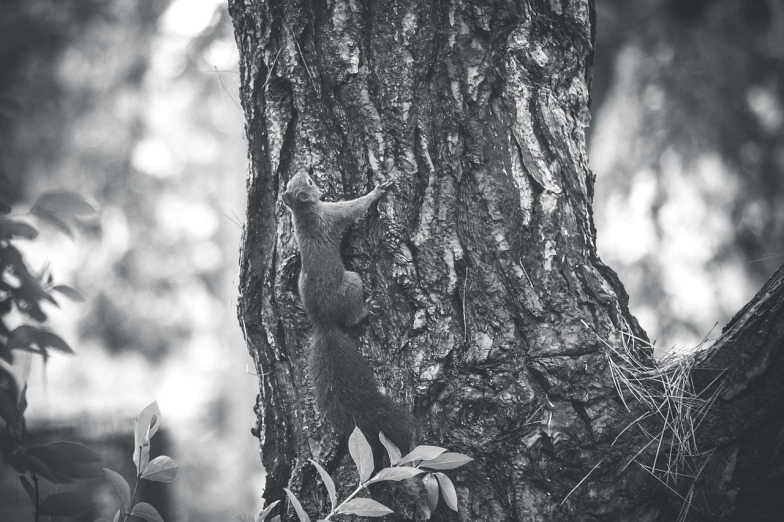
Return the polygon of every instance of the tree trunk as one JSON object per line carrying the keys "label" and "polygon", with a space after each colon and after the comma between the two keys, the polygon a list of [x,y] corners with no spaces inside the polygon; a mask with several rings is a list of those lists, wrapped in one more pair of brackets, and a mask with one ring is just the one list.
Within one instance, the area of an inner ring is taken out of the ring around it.
{"label": "tree trunk", "polygon": [[[279,199],[290,176],[309,170],[330,200],[357,197],[379,182],[393,180],[397,188],[348,235],[343,254],[348,266],[362,276],[367,293],[381,306],[361,336],[361,350],[374,368],[380,387],[415,414],[420,441],[470,455],[476,462],[451,475],[458,489],[459,514],[439,505],[437,519],[474,521],[671,520],[744,520],[767,477],[781,477],[782,452],[770,450],[782,437],[780,414],[783,394],[775,373],[782,333],[781,272],[711,349],[656,364],[644,333],[628,312],[626,294],[614,273],[597,258],[591,208],[593,177],[588,168],[585,143],[594,29],[592,2],[587,0],[406,2],[232,0],[230,7],[241,58],[241,97],[246,116],[250,163],[247,222],[242,250],[239,317],[260,378],[257,428],[267,479],[265,500],[282,499],[284,486],[297,493],[314,520],[327,499],[308,458],[321,462],[346,489],[355,481],[345,447],[316,410],[304,362],[309,326],[297,293],[298,257],[291,217]],[[430,515],[422,489],[409,484],[392,491],[393,520],[427,520]]]}

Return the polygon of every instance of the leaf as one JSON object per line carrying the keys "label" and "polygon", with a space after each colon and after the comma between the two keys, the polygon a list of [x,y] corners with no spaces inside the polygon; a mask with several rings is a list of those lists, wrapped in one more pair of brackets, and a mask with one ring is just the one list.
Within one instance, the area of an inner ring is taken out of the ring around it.
{"label": "leaf", "polygon": [[34,488],[25,475],[19,475],[19,479],[24,489],[32,501],[35,502],[35,492]]}
{"label": "leaf", "polygon": [[140,413],[137,419],[137,426],[135,432],[135,442],[138,444],[146,434],[148,440],[154,436],[160,426],[161,412],[156,400],[154,401],[143,409]]}
{"label": "leaf", "polygon": [[40,322],[44,322],[47,318],[37,303],[42,300],[47,300],[56,305],[55,300],[45,292],[38,279],[30,273],[20,251],[8,243],[4,245],[0,242],[0,259],[3,263],[2,271],[3,275],[3,282],[8,286],[7,290],[11,292],[16,303],[22,313]]}
{"label": "leaf", "polygon": [[281,518],[280,515],[276,515],[270,522],[281,522]]}
{"label": "leaf", "polygon": [[[46,464],[58,480],[56,483],[66,483],[75,480],[98,479],[103,477],[101,470],[93,461],[97,454],[87,455],[82,451],[87,448],[77,444],[64,441],[58,441],[42,446],[32,446],[27,449],[27,453],[37,458]],[[86,462],[85,458],[91,460]]]}
{"label": "leaf", "polygon": [[22,457],[22,452],[17,452],[9,456],[7,461],[10,466],[17,472],[22,475],[32,472],[30,468]]}
{"label": "leaf", "polygon": [[15,469],[19,470],[22,469],[26,472],[29,471],[36,473],[39,477],[43,478],[53,483],[63,483],[68,481],[50,469],[50,468],[47,464],[35,456],[28,454],[25,450],[19,451],[15,455],[18,459]]}
{"label": "leaf", "polygon": [[339,513],[346,514],[350,514],[367,517],[380,517],[394,512],[387,507],[372,499],[368,498],[355,498],[341,506],[337,511]]}
{"label": "leaf", "polygon": [[111,488],[115,495],[120,501],[122,506],[123,512],[127,512],[130,508],[131,498],[131,494],[130,487],[127,482],[119,473],[107,468],[103,468],[106,478],[109,483]]}
{"label": "leaf", "polygon": [[[13,292],[17,306],[22,313],[27,315],[39,323],[43,323],[47,321],[47,316],[43,311],[38,301],[42,299],[32,297],[39,292],[33,285],[27,284],[17,289]],[[38,353],[41,353],[45,364],[47,357],[46,352],[38,350]]]}
{"label": "leaf", "polygon": [[304,510],[296,497],[288,488],[284,488],[284,492],[285,491],[298,517],[300,522],[310,522],[310,518]]}
{"label": "leaf", "polygon": [[79,291],[72,287],[67,285],[56,285],[50,289],[61,294],[72,301],[77,302],[84,302],[85,298]]}
{"label": "leaf", "polygon": [[157,431],[160,425],[161,414],[156,400],[142,410],[135,423],[134,434],[134,449],[133,460],[139,473],[146,467],[149,460],[149,443],[150,439]]}
{"label": "leaf", "polygon": [[102,469],[99,465],[92,463],[77,463],[77,475],[74,477],[79,480],[100,480],[104,478],[104,473],[103,475]]}
{"label": "leaf", "polygon": [[39,351],[30,347],[35,341],[35,336],[40,330],[36,327],[27,325],[23,325],[14,329],[8,338],[7,345],[9,349],[13,349],[30,351],[35,353],[39,353]]}
{"label": "leaf", "polygon": [[155,508],[151,505],[145,502],[140,502],[133,506],[130,515],[132,515],[141,518],[147,522],[164,522],[161,516]]}
{"label": "leaf", "polygon": [[256,518],[252,515],[248,514],[242,514],[238,515],[235,515],[232,520],[238,522],[256,522]]}
{"label": "leaf", "polygon": [[455,488],[451,480],[444,474],[440,472],[436,472],[435,474],[438,479],[441,492],[448,507],[454,511],[458,511],[457,496]]}
{"label": "leaf", "polygon": [[418,446],[407,455],[400,460],[398,464],[400,465],[419,460],[431,460],[435,458],[446,451],[446,449],[434,446],[421,445]]}
{"label": "leaf", "polygon": [[[1,192],[0,195],[0,214],[7,214],[11,212],[11,207],[6,198]],[[1,174],[0,176],[0,180],[2,180]]]}
{"label": "leaf", "polygon": [[9,337],[8,344],[8,349],[14,349],[28,351],[32,353],[39,353],[46,356],[46,348],[51,348],[69,354],[75,353],[64,340],[57,335],[47,330],[28,325],[16,327]]}
{"label": "leaf", "polygon": [[64,340],[52,332],[42,330],[35,334],[35,342],[42,350],[48,347],[69,354],[73,354],[74,352]]}
{"label": "leaf", "polygon": [[385,447],[390,458],[390,464],[393,466],[397,465],[401,458],[401,452],[399,448],[391,441],[387,438],[383,432],[379,432],[379,437],[382,444]]}
{"label": "leaf", "polygon": [[119,522],[121,515],[121,510],[118,509],[113,519],[113,522]]}
{"label": "leaf", "polygon": [[273,502],[270,505],[263,509],[259,515],[258,520],[258,522],[264,522],[264,521],[269,514],[277,505],[281,501],[277,500]]}
{"label": "leaf", "polygon": [[10,239],[14,237],[21,237],[30,240],[32,240],[36,238],[38,234],[38,230],[27,223],[3,219],[0,222],[0,239]]}
{"label": "leaf", "polygon": [[81,195],[70,191],[57,190],[43,192],[34,202],[30,212],[37,215],[40,210],[47,211],[66,218],[74,217],[72,218],[83,219],[93,217],[97,214],[97,209],[91,204]]}
{"label": "leaf", "polygon": [[333,480],[324,468],[314,460],[310,459],[310,461],[316,468],[326,488],[330,498],[331,504],[332,509],[334,510],[337,504],[337,498],[335,485]]}
{"label": "leaf", "polygon": [[56,214],[45,208],[31,209],[31,213],[37,216],[45,222],[58,230],[70,238],[73,238],[73,233],[69,224]]}
{"label": "leaf", "polygon": [[371,479],[368,483],[374,483],[384,481],[400,481],[414,477],[425,471],[412,467],[401,466],[399,467],[392,467],[383,469]]}
{"label": "leaf", "polygon": [[34,469],[43,475],[46,479],[55,484],[71,483],[77,476],[76,464],[54,448],[47,446],[32,446],[24,450],[25,461]]}
{"label": "leaf", "polygon": [[428,507],[431,512],[435,511],[438,503],[439,497],[439,489],[438,484],[436,478],[433,473],[429,473],[423,478],[423,482],[426,488],[427,495],[428,499]]}
{"label": "leaf", "polygon": [[74,517],[82,515],[90,511],[97,505],[90,496],[84,493],[69,492],[51,494],[41,502],[39,510],[41,514],[56,517]]}
{"label": "leaf", "polygon": [[348,444],[350,454],[357,467],[359,476],[359,482],[362,483],[366,482],[373,472],[374,466],[373,456],[371,447],[367,440],[359,428],[356,426],[349,438]]}
{"label": "leaf", "polygon": [[93,463],[85,460],[93,460],[98,455],[93,453],[87,448],[79,444],[62,441],[57,441],[43,446],[32,446],[18,451],[16,455],[27,469],[37,472],[42,477],[54,484],[70,483],[74,480],[101,478],[100,469]]}
{"label": "leaf", "polygon": [[465,455],[458,453],[450,452],[446,452],[433,459],[420,463],[421,467],[436,470],[442,470],[455,469],[473,461],[473,459]]}
{"label": "leaf", "polygon": [[57,450],[74,462],[89,463],[99,463],[103,460],[101,456],[93,450],[86,446],[77,442],[65,441],[54,441],[44,446]]}
{"label": "leaf", "polygon": [[[18,369],[3,359],[0,359],[0,369],[4,370],[13,380],[16,390],[16,402],[13,406],[13,410],[18,410],[22,397],[23,391],[26,387],[26,382],[24,377]],[[10,419],[6,419],[7,422],[13,424]]]}
{"label": "leaf", "polygon": [[163,482],[170,482],[175,479],[179,466],[173,459],[167,456],[159,456],[148,463],[143,472],[141,478],[152,481]]}

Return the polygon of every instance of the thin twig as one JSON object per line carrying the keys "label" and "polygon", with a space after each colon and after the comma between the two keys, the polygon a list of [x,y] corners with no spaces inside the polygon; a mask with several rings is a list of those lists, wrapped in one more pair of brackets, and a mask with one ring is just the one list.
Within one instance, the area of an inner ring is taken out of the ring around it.
{"label": "thin twig", "polygon": [[784,256],[784,252],[780,252],[778,253],[772,253],[764,255],[761,257],[757,259],[750,261],[749,260],[749,264],[757,262],[775,258],[777,257]]}
{"label": "thin twig", "polygon": [[523,425],[524,426],[529,424],[533,424],[538,423],[541,421],[531,422],[531,421],[536,414],[544,407],[544,404],[541,404],[525,421]]}
{"label": "thin twig", "polygon": [[234,100],[228,91],[223,85],[217,67],[213,66],[219,86],[219,92],[220,92],[225,111],[228,112],[228,109],[225,103],[224,92],[235,106],[240,110],[242,110],[238,103]]}
{"label": "thin twig", "polygon": [[464,334],[465,342],[468,342],[468,332],[466,308],[466,300],[467,284],[469,273],[469,269],[470,268],[466,267],[466,273],[464,281],[463,301],[462,305],[464,330]]}
{"label": "thin twig", "polygon": [[315,89],[315,79],[309,68],[297,39],[293,32],[291,28],[287,26],[291,34],[293,39],[301,58],[306,71],[312,83],[313,88]]}
{"label": "thin twig", "polygon": [[625,470],[631,463],[636,461],[636,458],[652,444],[655,440],[654,438],[651,438],[648,443],[639,450],[627,463],[622,469],[621,472],[625,471]]}
{"label": "thin twig", "polygon": [[[137,493],[139,483],[141,479],[142,469],[141,462],[142,460],[143,442],[139,446],[139,464],[137,472],[136,479],[130,503],[124,517],[123,522],[127,522],[128,518],[131,516],[130,513],[133,509],[134,504]],[[149,434],[149,427],[148,432]]]}
{"label": "thin twig", "polygon": [[683,500],[686,501],[686,500],[681,494],[663,481],[654,473],[646,466],[638,462],[636,463],[645,470],[669,490]]}
{"label": "thin twig", "polygon": [[234,219],[224,212],[221,212],[221,214],[225,217],[233,224],[239,228],[242,229],[242,225],[237,221],[234,220]]}
{"label": "thin twig", "polygon": [[40,509],[39,485],[39,480],[36,473],[32,471],[32,476],[35,488],[35,508],[34,521],[37,522],[39,521]]}
{"label": "thin twig", "polygon": [[272,73],[277,62],[279,56],[283,48],[283,45],[281,45],[273,61],[273,62],[268,71],[267,77],[261,89],[262,91],[267,86],[271,78]]}
{"label": "thin twig", "polygon": [[339,514],[339,510],[348,502],[354,498],[362,489],[364,489],[369,481],[364,483],[360,483],[356,490],[352,493],[340,504],[336,507],[323,519],[325,522],[330,520],[333,515]]}
{"label": "thin twig", "polygon": [[599,465],[603,462],[604,459],[600,459],[594,466],[566,496],[561,502],[560,505],[562,506],[564,503],[575,490],[579,488],[579,487],[588,477],[591,473],[597,469]]}
{"label": "thin twig", "polygon": [[646,418],[652,414],[650,412],[646,412],[633,421],[622,430],[616,437],[611,445],[612,446],[614,446],[623,433],[625,433],[630,427]]}

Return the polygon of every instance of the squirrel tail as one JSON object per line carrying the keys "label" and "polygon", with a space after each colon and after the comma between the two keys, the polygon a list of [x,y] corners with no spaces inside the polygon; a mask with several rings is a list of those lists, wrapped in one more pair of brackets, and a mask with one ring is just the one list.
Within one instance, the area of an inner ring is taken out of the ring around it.
{"label": "squirrel tail", "polygon": [[412,417],[401,406],[379,392],[371,368],[359,351],[355,341],[344,331],[337,327],[316,325],[314,331],[308,366],[310,376],[313,381],[319,407],[325,416],[341,433],[350,434],[357,425],[373,446],[378,440],[378,435],[381,431],[405,454],[409,451],[412,438]]}

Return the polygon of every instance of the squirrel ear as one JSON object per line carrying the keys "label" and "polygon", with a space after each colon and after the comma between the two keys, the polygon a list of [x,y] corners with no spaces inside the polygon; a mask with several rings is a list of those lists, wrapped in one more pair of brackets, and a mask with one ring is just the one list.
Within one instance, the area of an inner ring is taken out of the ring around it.
{"label": "squirrel ear", "polygon": [[297,199],[302,202],[305,202],[309,200],[309,198],[308,194],[304,191],[299,191],[297,194]]}

